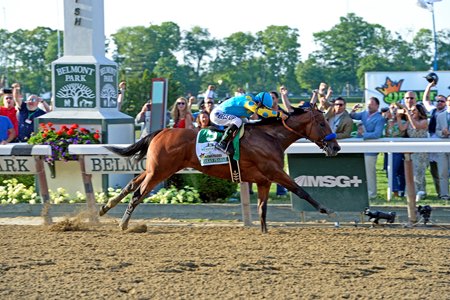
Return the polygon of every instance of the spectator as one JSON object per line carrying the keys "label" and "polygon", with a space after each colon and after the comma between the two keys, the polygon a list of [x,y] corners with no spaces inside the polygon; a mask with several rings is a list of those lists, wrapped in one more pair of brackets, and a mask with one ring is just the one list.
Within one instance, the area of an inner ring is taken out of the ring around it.
{"label": "spectator", "polygon": [[174,121],[173,129],[174,128],[182,128],[193,129],[193,117],[191,111],[188,106],[187,104],[187,100],[183,97],[179,97],[175,102],[171,110],[171,116]]}
{"label": "spectator", "polygon": [[12,90],[5,90],[9,93],[5,93],[3,97],[3,106],[0,107],[0,115],[8,117],[12,123],[15,131],[15,137],[19,136],[18,135],[18,127],[17,111],[15,106],[15,102],[13,97]]}
{"label": "spectator", "polygon": [[[436,134],[436,119],[439,114],[446,111],[446,99],[444,95],[438,95],[436,98],[436,105],[431,104],[430,99],[430,89],[437,84],[433,81],[428,84],[424,92],[423,97],[423,104],[430,115],[429,123],[428,127],[429,137],[434,138],[438,137]],[[440,182],[438,169],[437,162],[438,160],[437,153],[428,153],[429,159],[430,173],[432,177],[436,192],[439,198],[440,196]]]}
{"label": "spectator", "polygon": [[195,96],[190,96],[188,99],[188,106],[190,110],[192,110],[192,106],[193,104],[197,103],[197,100]]}
{"label": "spectator", "polygon": [[16,135],[16,134],[15,130],[11,121],[8,117],[1,115],[0,118],[0,143],[1,145],[5,145],[11,142],[15,139]]}
{"label": "spectator", "polygon": [[[440,189],[440,199],[449,200],[449,180],[449,173],[450,153],[448,152],[446,153],[438,153],[438,166]],[[446,99],[446,110],[438,115],[436,121],[436,135],[441,138],[448,139],[450,136],[450,130],[449,126],[450,120],[450,94]]]}
{"label": "spectator", "polygon": [[290,102],[288,96],[288,90],[286,86],[282,85],[280,86],[280,90],[281,100],[286,112],[287,111],[289,113],[293,112],[292,104]]}
{"label": "spectator", "polygon": [[[402,109],[397,109],[397,121],[400,130],[406,130],[409,138],[428,138],[428,122],[425,108],[420,104],[414,104],[410,110]],[[421,198],[426,196],[426,188],[425,173],[428,162],[428,153],[412,153],[411,158],[413,163],[414,181],[416,192]],[[401,121],[403,115],[405,115],[407,119],[406,123]]]}
{"label": "spectator", "polygon": [[416,101],[416,93],[412,91],[407,91],[404,95],[404,104],[408,110],[410,110],[415,106],[417,102]]}
{"label": "spectator", "polygon": [[216,107],[215,106],[214,100],[215,99],[207,97],[209,98],[205,98],[204,105],[203,109],[201,109],[209,114],[211,114],[212,110]]}
{"label": "spectator", "polygon": [[275,117],[280,117],[286,120],[288,116],[278,111],[272,110],[273,100],[269,93],[265,92],[261,92],[255,96],[248,94],[243,96],[233,97],[222,103],[213,110],[210,115],[211,121],[216,124],[224,126],[228,126],[220,142],[215,145],[217,149],[225,153],[229,154],[227,150],[228,144],[234,135],[239,129],[243,123],[243,119],[248,119],[252,114],[256,114],[260,117],[264,118]]}
{"label": "spectator", "polygon": [[[397,197],[404,197],[405,193],[405,185],[406,187],[404,168],[404,157],[403,153],[392,153],[392,177],[388,178],[392,183],[391,185],[393,194]],[[396,116],[397,110],[397,106],[394,104],[392,104],[385,110],[382,109],[383,116],[386,120],[385,133],[385,137],[399,138],[405,136],[405,130],[401,131],[398,125]],[[384,165],[386,171],[387,169],[388,153],[384,153]],[[407,122],[404,119],[403,122]]]}
{"label": "spectator", "polygon": [[328,122],[333,132],[336,133],[338,139],[350,138],[353,127],[353,121],[346,109],[346,101],[343,97],[339,97],[334,100],[334,102],[327,110],[325,114],[325,118]]}
{"label": "spectator", "polygon": [[197,116],[196,121],[197,127],[201,129],[206,128],[207,128],[212,125],[211,124],[211,123],[209,115],[206,111],[201,111]]}
{"label": "spectator", "polygon": [[237,88],[237,89],[235,93],[235,96],[242,96],[246,94],[245,90],[241,87]]}
{"label": "spectator", "polygon": [[[377,139],[382,137],[385,121],[385,120],[379,111],[379,100],[375,97],[370,97],[367,110],[357,113],[356,110],[360,108],[360,104],[356,104],[352,109],[350,115],[352,119],[361,120],[362,126],[358,126],[358,133],[357,137],[362,137],[364,140],[369,139]],[[378,153],[365,153],[365,165],[369,198],[375,198],[377,195],[376,164]]]}
{"label": "spectator", "polygon": [[218,97],[217,96],[216,91],[215,93],[216,87],[213,85],[209,85],[207,89],[204,94],[204,99],[207,100],[205,99],[210,98],[214,99]]}
{"label": "spectator", "polygon": [[117,102],[117,108],[120,112],[122,105],[125,94],[126,88],[126,83],[125,81],[121,81],[119,84],[119,88]]}
{"label": "spectator", "polygon": [[[326,111],[331,105],[330,100],[333,92],[331,88],[327,84],[323,82],[321,82],[317,93],[319,102],[318,107],[319,110]],[[328,87],[328,91],[327,89]]]}
{"label": "spectator", "polygon": [[136,125],[140,123],[144,125],[141,126],[141,132],[140,139],[141,139],[149,134],[151,130],[150,125],[151,127],[151,117],[152,101],[150,98],[142,107],[140,112],[136,115],[135,121]]}
{"label": "spectator", "polygon": [[45,114],[46,112],[38,107],[39,103],[42,103],[46,109],[46,110],[50,111],[48,104],[41,98],[34,95],[30,95],[26,101],[27,102],[23,102],[19,96],[17,99],[15,95],[14,98],[19,108],[19,133],[18,138],[19,142],[25,142],[31,135],[34,130],[34,120],[38,117]]}

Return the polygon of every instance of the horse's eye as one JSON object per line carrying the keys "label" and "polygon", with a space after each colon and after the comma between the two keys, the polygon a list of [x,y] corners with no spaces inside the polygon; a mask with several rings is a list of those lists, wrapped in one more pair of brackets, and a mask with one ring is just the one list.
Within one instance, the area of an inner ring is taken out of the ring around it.
{"label": "horse's eye", "polygon": [[325,122],[321,122],[320,125],[322,127],[326,127],[326,126]]}

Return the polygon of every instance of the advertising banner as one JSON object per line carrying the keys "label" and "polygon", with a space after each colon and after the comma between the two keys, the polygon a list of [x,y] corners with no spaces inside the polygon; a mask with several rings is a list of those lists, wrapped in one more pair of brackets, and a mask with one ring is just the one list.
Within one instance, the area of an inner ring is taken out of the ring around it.
{"label": "advertising banner", "polygon": [[[424,91],[428,83],[425,78],[429,71],[425,71],[421,72],[365,72],[365,100],[368,101],[370,97],[377,97],[380,101],[380,108],[389,106],[389,104],[401,101],[407,91],[414,91],[417,95],[417,101],[422,101]],[[434,101],[435,97],[440,94],[447,96],[450,92],[450,71],[435,71],[439,78],[437,85],[431,89],[430,96],[430,100]]]}
{"label": "advertising banner", "polygon": [[[330,157],[324,158],[323,154],[287,154],[288,158],[289,174],[296,182],[300,186],[307,192],[318,202],[335,211],[360,212],[369,206],[367,188],[364,159],[364,154],[356,153],[340,154],[335,157]],[[291,201],[294,210],[301,211],[315,211],[315,208],[311,206],[308,202],[291,193]]]}

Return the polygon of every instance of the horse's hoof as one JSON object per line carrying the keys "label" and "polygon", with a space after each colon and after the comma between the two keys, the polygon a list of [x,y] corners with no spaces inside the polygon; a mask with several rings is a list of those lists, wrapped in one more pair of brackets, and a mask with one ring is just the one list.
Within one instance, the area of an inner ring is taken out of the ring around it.
{"label": "horse's hoof", "polygon": [[330,211],[329,213],[328,211],[328,216],[332,218],[336,218],[337,216],[336,212],[332,211]]}
{"label": "horse's hoof", "polygon": [[122,231],[124,231],[128,229],[128,223],[121,223],[120,222],[119,227]]}
{"label": "horse's hoof", "polygon": [[335,217],[336,215],[336,213],[332,210],[324,207],[320,207],[319,210],[320,213],[325,214],[326,214],[331,217]]}

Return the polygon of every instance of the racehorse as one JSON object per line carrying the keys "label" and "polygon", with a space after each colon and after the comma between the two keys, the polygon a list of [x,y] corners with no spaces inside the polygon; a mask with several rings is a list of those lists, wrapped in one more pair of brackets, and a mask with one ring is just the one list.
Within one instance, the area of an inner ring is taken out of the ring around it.
{"label": "racehorse", "polygon": [[[245,132],[240,141],[240,160],[241,180],[245,182],[252,182],[257,184],[258,198],[258,211],[262,233],[267,233],[266,217],[268,196],[272,181],[277,183],[308,202],[321,213],[331,214],[333,212],[316,201],[283,170],[284,162],[284,151],[294,142],[301,138],[305,138],[313,142],[324,151],[327,156],[335,156],[340,148],[330,128],[321,111],[316,109],[315,105],[308,108],[295,108],[286,121],[273,118],[264,119],[258,124],[246,124]],[[109,150],[122,156],[133,156],[138,161],[146,157],[146,171],[137,176],[129,182],[119,195],[109,200],[99,211],[100,216],[118,204],[125,196],[134,191],[133,196],[124,214],[119,226],[123,230],[127,229],[131,215],[135,208],[152,189],[159,183],[184,168],[192,168],[211,176],[231,180],[230,169],[227,164],[208,166],[201,166],[196,154],[196,136],[198,132],[196,129],[180,129],[162,129],[152,133],[135,143],[125,148],[110,146],[104,146]]]}

